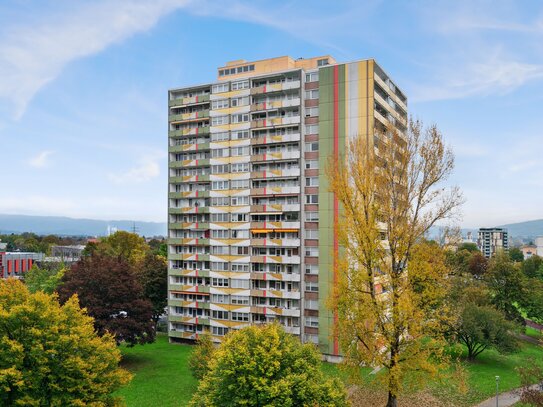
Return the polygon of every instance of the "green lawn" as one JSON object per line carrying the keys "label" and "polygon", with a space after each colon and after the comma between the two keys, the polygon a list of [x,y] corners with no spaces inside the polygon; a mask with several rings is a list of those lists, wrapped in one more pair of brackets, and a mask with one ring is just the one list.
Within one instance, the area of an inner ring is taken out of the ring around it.
{"label": "green lawn", "polygon": [[538,339],[543,339],[543,335],[542,335],[541,331],[538,330],[534,328],[526,326],[525,330],[525,334],[528,336]]}
{"label": "green lawn", "polygon": [[[165,406],[186,406],[196,388],[197,383],[188,370],[187,363],[188,358],[193,348],[187,345],[169,344],[166,336],[159,335],[155,344],[146,345],[130,348],[121,346],[123,357],[122,365],[133,373],[134,377],[130,385],[117,393],[124,397],[128,407]],[[466,394],[460,394],[453,392],[447,384],[437,384],[432,386],[433,392],[436,396],[449,400],[460,406],[471,406],[495,394],[495,376],[500,375],[500,391],[510,390],[519,386],[519,378],[515,368],[534,360],[543,364],[543,347],[530,344],[522,343],[520,352],[509,355],[499,355],[496,351],[488,350],[479,355],[474,363],[462,362],[468,374],[469,389]],[[337,365],[323,363],[322,370],[328,375],[346,379],[346,373],[340,370]]]}
{"label": "green lawn", "polygon": [[116,393],[124,398],[128,407],[144,407],[155,406],[168,407],[172,406],[179,407],[186,406],[196,388],[197,382],[188,369],[187,361],[193,347],[187,345],[169,344],[166,335],[158,335],[155,343],[131,348],[121,346],[123,358],[121,365],[135,375],[129,386]]}

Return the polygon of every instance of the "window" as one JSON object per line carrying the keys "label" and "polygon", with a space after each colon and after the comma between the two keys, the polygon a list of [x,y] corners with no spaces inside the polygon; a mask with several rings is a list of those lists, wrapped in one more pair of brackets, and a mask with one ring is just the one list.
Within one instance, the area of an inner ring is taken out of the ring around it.
{"label": "window", "polygon": [[329,64],[329,62],[328,58],[323,58],[325,59],[321,59],[317,60],[317,66],[319,67],[324,66]]}
{"label": "window", "polygon": [[247,297],[236,295],[232,295],[231,299],[231,303],[233,304],[240,305],[249,305],[249,297]]}
{"label": "window", "polygon": [[306,177],[305,187],[318,187],[319,185],[319,177]]}
{"label": "window", "polygon": [[[211,166],[211,173],[214,174],[230,173],[229,165],[228,164],[225,164],[221,165],[215,165]],[[220,151],[218,150],[213,150],[216,151]]]}
{"label": "window", "polygon": [[229,213],[217,213],[215,214],[211,214],[211,222],[229,222]]}
{"label": "window", "polygon": [[319,128],[318,124],[311,124],[305,126],[305,134],[307,135],[314,134],[318,134],[319,130]]}
{"label": "window", "polygon": [[[247,246],[233,246],[231,252],[232,255],[237,255],[241,256],[245,255],[249,255],[249,247]],[[231,236],[234,238],[243,238],[240,236],[235,236],[237,237]],[[232,232],[238,232],[234,230],[233,230]]]}
{"label": "window", "polygon": [[246,222],[247,220],[247,214],[231,214],[232,218],[231,222]]}
{"label": "window", "polygon": [[231,205],[234,206],[239,206],[248,205],[249,203],[249,197],[247,196],[233,196],[231,199]]}
{"label": "window", "polygon": [[306,195],[306,204],[318,204],[318,195]]}
{"label": "window", "polygon": [[[233,229],[231,233],[232,237],[232,238],[243,239],[248,239],[249,237],[249,230],[245,230]],[[238,253],[239,254],[246,254],[248,253],[242,252]]]}
{"label": "window", "polygon": [[319,265],[310,264],[306,264],[305,267],[305,273],[308,274],[318,274],[319,271],[318,266]]}
{"label": "window", "polygon": [[319,290],[319,286],[317,282],[306,282],[305,285],[305,291],[312,292],[318,292]]}
{"label": "window", "polygon": [[306,160],[305,163],[305,168],[308,169],[317,169],[319,168],[318,164],[318,160]]}
{"label": "window", "polygon": [[249,114],[235,114],[231,116],[231,123],[235,123],[248,122],[249,120]]}
{"label": "window", "polygon": [[211,136],[211,141],[214,142],[221,141],[225,141],[229,140],[230,137],[229,132],[221,132],[217,133],[212,133]]}
{"label": "window", "polygon": [[305,143],[305,151],[308,152],[312,152],[319,151],[319,145],[318,141],[316,142],[309,142]]}
{"label": "window", "polygon": [[214,206],[228,206],[230,205],[230,201],[229,197],[213,197],[215,198],[211,198],[211,205]]}
{"label": "window", "polygon": [[220,230],[211,230],[211,237],[217,239],[226,239],[230,237],[229,229],[222,229]]}
{"label": "window", "polygon": [[228,311],[212,310],[212,318],[216,319],[227,320],[229,319]]}
{"label": "window", "polygon": [[244,280],[236,279],[232,279],[231,282],[231,287],[234,288],[249,289],[250,284],[250,280]]}
{"label": "window", "polygon": [[236,272],[249,272],[249,264],[247,263],[232,263],[231,266],[231,271]]}
{"label": "window", "polygon": [[231,101],[231,105],[232,107],[245,106],[249,105],[249,97],[245,96],[245,97],[232,98]]}
{"label": "window", "polygon": [[229,123],[227,114],[223,116],[212,117],[211,120],[211,125],[214,126],[220,125],[227,124]]}
{"label": "window", "polygon": [[249,314],[247,313],[236,312],[232,312],[232,319],[233,321],[248,322],[249,320]]}
{"label": "window", "polygon": [[249,131],[247,130],[243,131],[238,131],[232,132],[232,140],[243,139],[248,139],[249,137]]}
{"label": "window", "polygon": [[249,170],[249,163],[234,163],[236,164],[231,164],[231,169],[230,169],[232,173],[241,172],[248,172]]}
{"label": "window", "polygon": [[218,100],[213,100],[212,103],[212,109],[220,109],[227,108],[229,107],[229,103],[228,99],[220,99]]}
{"label": "window", "polygon": [[229,281],[228,279],[220,278],[212,278],[211,281],[211,285],[214,287],[229,287]]}
{"label": "window", "polygon": [[212,86],[212,93],[216,93],[227,92],[229,89],[229,84],[227,83],[223,83],[221,84],[217,84]]}
{"label": "window", "polygon": [[229,303],[229,297],[228,295],[216,294],[212,294],[211,298],[211,302],[216,303],[225,304]]}
{"label": "window", "polygon": [[[249,81],[247,80],[243,80],[245,81],[233,82],[232,83],[232,90],[236,90],[245,89],[249,88]],[[247,70],[243,69],[248,67],[246,66],[244,67],[239,67],[245,72],[247,72],[248,68]]]}
{"label": "window", "polygon": [[319,97],[319,90],[317,89],[313,89],[311,90],[306,90],[305,93],[305,98],[308,99],[318,99]]}
{"label": "window", "polygon": [[213,181],[212,184],[212,190],[225,190],[229,189],[229,182],[227,181]]}
{"label": "window", "polygon": [[212,262],[211,265],[211,270],[218,271],[227,271],[229,270],[228,265],[228,263],[224,262]]}
{"label": "window", "polygon": [[216,255],[230,255],[229,246],[212,246],[211,249],[211,254]]}
{"label": "window", "polygon": [[306,82],[314,82],[319,80],[319,76],[318,72],[309,72],[311,73],[306,73]]}
{"label": "window", "polygon": [[231,150],[231,155],[234,156],[242,156],[249,155],[249,147],[247,146],[243,147],[232,147]]}
{"label": "window", "polygon": [[225,327],[222,327],[212,326],[212,334],[216,336],[223,336],[227,334],[229,330],[229,329]]}
{"label": "window", "polygon": [[211,157],[213,158],[228,157],[229,155],[229,149],[227,148],[223,148],[225,149],[212,149],[211,152]]}
{"label": "window", "polygon": [[309,212],[305,212],[306,221],[310,221],[310,222],[314,221],[318,221],[319,219],[319,214],[320,213],[311,211]]}
{"label": "window", "polygon": [[316,107],[305,108],[305,116],[308,117],[315,117],[319,116],[319,109],[320,108]]}
{"label": "window", "polygon": [[318,321],[318,317],[312,317],[308,316],[306,317],[305,318],[305,326],[307,327],[318,328],[319,326]]}
{"label": "window", "polygon": [[318,247],[306,247],[305,250],[305,256],[310,257],[318,257],[319,255],[319,251]]}
{"label": "window", "polygon": [[319,239],[319,233],[318,229],[310,229],[306,230],[306,239]]}
{"label": "window", "polygon": [[249,188],[249,180],[232,180],[231,183],[231,189],[244,189]]}

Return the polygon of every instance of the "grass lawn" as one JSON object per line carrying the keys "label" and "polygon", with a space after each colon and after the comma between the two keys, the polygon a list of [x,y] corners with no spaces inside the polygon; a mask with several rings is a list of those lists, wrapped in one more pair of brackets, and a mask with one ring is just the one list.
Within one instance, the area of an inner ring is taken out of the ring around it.
{"label": "grass lawn", "polygon": [[132,382],[126,387],[117,392],[118,395],[123,396],[128,407],[144,407],[155,406],[168,407],[173,406],[178,407],[187,405],[197,386],[197,382],[191,374],[188,368],[188,358],[193,348],[188,345],[169,344],[167,336],[159,334],[155,343],[129,348],[121,345],[123,358],[121,365],[134,375]]}
{"label": "grass lawn", "polygon": [[543,337],[542,332],[537,329],[527,326],[526,326],[525,330],[525,334],[528,336],[538,339],[543,339]]}

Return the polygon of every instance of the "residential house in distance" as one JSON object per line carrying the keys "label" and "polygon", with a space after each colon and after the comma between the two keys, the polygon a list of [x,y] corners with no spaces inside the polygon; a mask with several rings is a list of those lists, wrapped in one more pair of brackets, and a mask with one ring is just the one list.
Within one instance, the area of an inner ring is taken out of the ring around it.
{"label": "residential house in distance", "polygon": [[537,255],[537,247],[536,245],[528,244],[530,245],[525,245],[520,248],[520,249],[523,254],[525,260],[533,256],[533,255]]}
{"label": "residential house in distance", "polygon": [[478,239],[477,244],[483,255],[487,258],[494,256],[497,252],[502,251],[508,251],[509,247],[508,234],[507,229],[499,228],[480,228],[478,232]]}
{"label": "residential house in distance", "polygon": [[360,135],[376,148],[381,142],[379,135],[390,123],[403,133],[407,125],[407,98],[374,59],[339,64],[330,56],[300,59],[285,56],[252,62],[237,60],[218,68],[216,82],[171,89],[168,94],[169,158],[168,214],[169,336],[171,342],[197,339],[200,334],[208,331],[217,342],[230,330],[239,329],[249,324],[277,321],[304,342],[314,342],[330,360],[339,355],[338,342],[333,334],[334,314],[326,305],[336,279],[333,268],[337,251],[338,199],[328,190],[325,169],[330,157],[341,157],[350,138]]}

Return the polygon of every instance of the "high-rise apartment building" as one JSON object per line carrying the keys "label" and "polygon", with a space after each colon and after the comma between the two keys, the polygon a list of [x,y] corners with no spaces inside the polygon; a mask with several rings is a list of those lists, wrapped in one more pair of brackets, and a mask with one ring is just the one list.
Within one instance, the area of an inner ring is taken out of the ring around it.
{"label": "high-rise apartment building", "polygon": [[333,335],[335,315],[326,304],[335,281],[334,264],[338,248],[337,232],[339,211],[338,199],[328,190],[325,169],[330,158],[343,156],[348,139],[357,135],[365,136],[369,143],[379,144],[379,131],[390,123],[403,132],[407,124],[407,98],[373,59],[341,64],[328,55],[309,59],[275,58],[252,62],[238,60],[218,69],[217,82],[169,90],[169,193],[168,197],[169,319],[169,336],[171,341],[191,340],[208,331],[217,341],[231,329],[239,329],[249,324],[277,321],[303,341],[317,343],[324,355],[339,355],[338,342]]}
{"label": "high-rise apartment building", "polygon": [[507,229],[499,228],[480,228],[478,232],[478,240],[477,244],[483,255],[487,258],[494,256],[498,251],[505,251],[509,250],[508,233]]}

